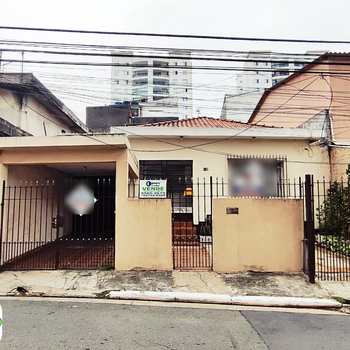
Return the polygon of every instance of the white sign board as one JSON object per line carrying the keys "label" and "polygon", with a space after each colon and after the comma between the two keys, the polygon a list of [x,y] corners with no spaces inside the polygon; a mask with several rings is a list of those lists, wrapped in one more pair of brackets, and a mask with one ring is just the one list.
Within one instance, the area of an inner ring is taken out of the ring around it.
{"label": "white sign board", "polygon": [[166,198],[167,196],[167,180],[140,180],[140,189],[139,198]]}

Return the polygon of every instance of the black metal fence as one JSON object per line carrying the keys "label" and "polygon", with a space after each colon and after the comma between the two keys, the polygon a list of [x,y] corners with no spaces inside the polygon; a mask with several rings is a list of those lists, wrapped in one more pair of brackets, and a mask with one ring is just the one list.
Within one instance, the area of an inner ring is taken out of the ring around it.
{"label": "black metal fence", "polygon": [[[82,179],[69,179],[69,181],[59,181],[55,180],[42,182],[36,181],[13,186],[7,186],[3,182],[1,205],[0,241],[0,268],[7,270],[64,269],[92,269],[114,267],[114,207],[115,181],[109,177],[91,177]],[[75,215],[65,206],[65,197],[74,186],[82,182],[91,189],[97,200],[92,211],[85,215]]]}
{"label": "black metal fence", "polygon": [[350,188],[348,180],[343,180],[332,182],[328,182],[324,180],[315,180],[310,176],[305,185],[306,189],[310,192],[310,197],[305,199],[306,206],[310,207],[309,222],[309,227],[306,232],[310,231],[308,239],[309,246],[308,250],[311,255],[311,277],[314,270],[314,277],[321,280],[346,281],[350,281]]}

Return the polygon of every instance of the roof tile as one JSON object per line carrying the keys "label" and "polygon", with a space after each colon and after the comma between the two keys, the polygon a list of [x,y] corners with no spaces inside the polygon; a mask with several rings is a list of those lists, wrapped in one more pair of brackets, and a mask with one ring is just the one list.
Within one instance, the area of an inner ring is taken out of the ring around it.
{"label": "roof tile", "polygon": [[237,121],[220,119],[208,117],[196,117],[194,118],[184,119],[154,123],[146,124],[142,126],[147,127],[151,127],[149,126],[158,127],[177,127],[200,128],[229,128],[233,129],[251,127],[251,126],[258,127],[268,127],[264,125],[256,125]]}

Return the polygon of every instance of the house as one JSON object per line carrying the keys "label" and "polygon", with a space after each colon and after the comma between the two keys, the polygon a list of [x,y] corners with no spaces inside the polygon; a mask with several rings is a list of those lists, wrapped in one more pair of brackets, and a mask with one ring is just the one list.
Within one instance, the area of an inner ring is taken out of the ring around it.
{"label": "house", "polygon": [[26,135],[43,136],[51,136],[64,133],[79,132],[85,132],[89,129],[79,120],[77,116],[54,95],[31,73],[0,73],[0,132],[2,136],[22,136]]}
{"label": "house", "polygon": [[331,178],[335,180],[345,176],[347,165],[350,161],[349,143],[350,139],[350,121],[349,117],[350,109],[348,102],[348,92],[350,88],[350,80],[348,76],[348,68],[350,61],[350,53],[326,53],[305,66],[299,71],[291,75],[265,91],[249,119],[249,123],[263,123],[269,126],[303,128],[309,123],[308,127],[316,128],[322,132],[329,123],[331,132],[328,138],[328,145],[330,150]]}
{"label": "house", "polygon": [[[220,272],[245,271],[249,270],[266,271],[301,272],[303,265],[304,212],[304,174],[313,174],[318,179],[329,178],[328,149],[320,142],[320,132],[304,128],[280,128],[205,117],[138,126],[113,127],[110,134],[95,134],[89,133],[3,138],[0,147],[0,178],[2,185],[2,202],[0,246],[0,268],[4,270],[59,269],[89,269],[112,268],[120,270],[141,269],[164,270],[214,270]],[[133,186],[149,187],[151,192],[161,188],[163,195],[140,198],[140,192]],[[67,206],[67,198],[75,198],[80,208],[89,207],[94,208],[81,215]]]}
{"label": "house", "polygon": [[275,166],[275,180],[280,182],[286,179],[296,179],[303,176],[307,173],[314,173],[316,178],[329,178],[329,163],[327,147],[320,146],[317,142],[322,134],[317,130],[297,128],[281,128],[206,117],[199,117],[191,119],[156,123],[142,126],[112,127],[113,132],[123,132],[127,134],[133,153],[140,163],[140,178],[145,177],[168,178],[172,176],[186,178],[201,179],[210,177],[221,179],[228,185],[233,165],[249,159],[254,159],[258,162],[265,163],[268,158]]}

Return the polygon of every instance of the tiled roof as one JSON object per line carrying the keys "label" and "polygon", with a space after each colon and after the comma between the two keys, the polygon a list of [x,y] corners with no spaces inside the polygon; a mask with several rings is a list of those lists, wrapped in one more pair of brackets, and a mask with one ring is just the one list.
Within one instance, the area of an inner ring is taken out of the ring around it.
{"label": "tiled roof", "polygon": [[[178,127],[199,128],[230,128],[234,129],[241,128],[245,128],[252,125],[244,122],[240,122],[231,120],[226,120],[208,117],[197,117],[193,118],[185,119],[171,121],[167,121],[155,123],[146,124],[143,126],[148,127],[152,126],[155,127]],[[265,127],[267,126],[261,125],[254,125],[254,127]]]}

